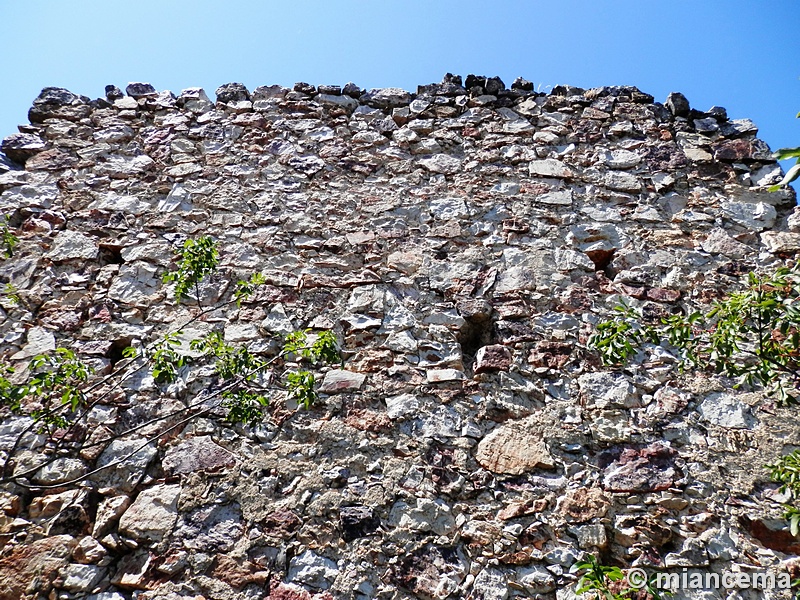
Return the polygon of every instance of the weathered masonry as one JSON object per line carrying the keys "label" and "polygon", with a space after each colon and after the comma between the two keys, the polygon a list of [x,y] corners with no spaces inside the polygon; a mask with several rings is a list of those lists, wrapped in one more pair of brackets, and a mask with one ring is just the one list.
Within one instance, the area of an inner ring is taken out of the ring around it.
{"label": "weathered masonry", "polygon": [[[273,351],[274,340],[295,329],[333,329],[343,347],[344,370],[332,369],[321,378],[320,401],[309,411],[291,412],[276,399],[262,427],[228,426],[214,410],[160,435],[169,420],[150,422],[191,405],[209,387],[209,375],[187,367],[174,385],[159,385],[144,370],[94,407],[54,461],[27,478],[0,485],[0,599],[41,598],[108,600],[412,599],[574,598],[574,579],[568,568],[586,551],[612,564],[719,572],[727,570],[785,572],[800,544],[786,529],[780,495],[761,467],[800,442],[795,414],[704,374],[679,375],[672,355],[654,348],[627,370],[604,370],[584,345],[595,323],[622,298],[654,315],[705,304],[736,286],[747,271],[790,262],[800,247],[800,223],[793,191],[766,192],[782,173],[750,120],[730,120],[722,107],[698,112],[678,93],[661,102],[633,87],[558,87],[543,95],[522,79],[508,89],[498,78],[446,76],[442,83],[405,90],[330,86],[219,87],[215,103],[198,87],[174,95],[137,82],[94,101],[59,88],[45,88],[29,110],[30,123],[1,143],[0,210],[21,240],[12,257],[0,261],[0,283],[11,283],[22,302],[0,301],[1,362],[21,372],[32,356],[66,345],[102,373],[113,371],[126,344],[147,345],[194,316],[192,302],[176,304],[161,277],[185,239],[212,236],[220,249],[221,267],[202,287],[207,298],[230,300],[234,281],[260,271],[268,282],[249,303],[231,304],[192,323],[184,337],[216,329],[258,354]],[[0,460],[16,474],[38,466],[49,448],[44,435],[22,434],[30,419],[0,412]],[[737,598],[779,598],[781,594],[743,591]],[[685,598],[722,598],[695,590]],[[67,482],[111,463],[77,484]]]}

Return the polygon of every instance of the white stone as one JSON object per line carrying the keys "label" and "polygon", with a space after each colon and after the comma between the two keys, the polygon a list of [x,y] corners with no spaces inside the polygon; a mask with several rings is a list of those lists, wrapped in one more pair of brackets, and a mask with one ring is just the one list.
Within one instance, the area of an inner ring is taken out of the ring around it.
{"label": "white stone", "polygon": [[130,536],[138,540],[156,542],[163,540],[172,530],[177,520],[177,505],[181,490],[181,485],[156,485],[142,491],[120,519],[119,530],[121,534]]}
{"label": "white stone", "polygon": [[568,178],[573,176],[572,171],[561,161],[554,159],[542,159],[529,162],[529,174],[545,177]]}
{"label": "white stone", "polygon": [[701,403],[698,409],[704,420],[717,426],[734,429],[752,429],[756,422],[750,411],[750,407],[732,394],[714,393],[705,398]]}
{"label": "white stone", "polygon": [[93,260],[98,256],[99,250],[96,239],[77,231],[66,230],[61,232],[57,235],[50,251],[47,255],[52,261],[57,262],[75,259],[88,260]]}
{"label": "white stone", "polygon": [[335,562],[329,559],[314,553],[310,550],[306,550],[305,552],[293,558],[290,562],[288,574],[288,579],[293,582],[298,582],[313,589],[322,590],[328,589],[339,574],[339,570]]}

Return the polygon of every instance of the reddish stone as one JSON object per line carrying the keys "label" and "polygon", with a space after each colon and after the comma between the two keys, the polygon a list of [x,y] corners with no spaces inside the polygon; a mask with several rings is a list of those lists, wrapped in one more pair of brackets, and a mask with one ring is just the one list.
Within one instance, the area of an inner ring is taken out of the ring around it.
{"label": "reddish stone", "polygon": [[350,426],[361,431],[365,431],[376,432],[389,430],[392,426],[392,422],[386,414],[366,409],[350,409],[343,421]]}
{"label": "reddish stone", "polygon": [[607,512],[611,504],[609,499],[599,488],[576,488],[568,491],[559,503],[558,508],[568,521],[575,523],[582,523],[587,522],[595,518],[604,516]]}
{"label": "reddish stone", "polygon": [[628,296],[632,297],[636,299],[643,299],[646,297],[647,293],[646,289],[642,287],[630,286],[623,284],[619,284],[619,288],[620,292]]}
{"label": "reddish stone", "polygon": [[287,585],[280,583],[271,590],[264,600],[311,600],[311,595],[305,590],[299,587]]}
{"label": "reddish stone", "polygon": [[475,367],[475,373],[482,373],[496,371],[508,371],[512,361],[512,355],[509,349],[501,345],[491,345],[482,347],[477,351]]}
{"label": "reddish stone", "polygon": [[647,298],[654,301],[663,302],[675,302],[679,300],[681,296],[680,292],[676,290],[672,290],[661,288],[652,288],[647,291]]}
{"label": "reddish stone", "polygon": [[282,536],[290,534],[298,529],[302,525],[302,521],[292,512],[288,510],[279,510],[272,513],[266,517],[262,524],[266,532],[272,534]]}
{"label": "reddish stone", "polygon": [[538,342],[535,348],[529,355],[528,360],[533,366],[540,367],[547,367],[553,369],[560,369],[569,361],[573,348],[573,344],[567,342],[549,341]]}
{"label": "reddish stone", "polygon": [[227,555],[218,555],[216,559],[212,572],[213,576],[227,583],[232,587],[237,590],[249,584],[253,583],[262,586],[269,580],[269,572],[258,569],[257,565],[245,560],[238,561],[232,557]]}
{"label": "reddish stone", "polygon": [[671,488],[679,475],[673,463],[676,452],[670,447],[657,443],[641,449],[627,448],[621,453],[618,459],[606,468],[603,483],[605,489],[614,492],[628,492],[632,493],[662,491]]}
{"label": "reddish stone", "polygon": [[754,151],[753,147],[750,141],[742,139],[736,139],[732,140],[726,140],[714,146],[715,155],[715,159],[719,161],[737,162],[751,158]]}
{"label": "reddish stone", "polygon": [[33,592],[38,592],[40,596],[45,597],[52,587],[52,583],[58,575],[58,570],[69,563],[72,550],[76,543],[73,537],[66,535],[59,535],[46,538],[8,548],[6,553],[0,558],[0,600],[17,600],[27,597]]}
{"label": "reddish stone", "polygon": [[739,521],[750,533],[754,537],[766,547],[772,550],[788,554],[796,554],[800,553],[800,539],[792,535],[784,521],[771,522],[758,519],[752,520],[746,516],[741,516]]}

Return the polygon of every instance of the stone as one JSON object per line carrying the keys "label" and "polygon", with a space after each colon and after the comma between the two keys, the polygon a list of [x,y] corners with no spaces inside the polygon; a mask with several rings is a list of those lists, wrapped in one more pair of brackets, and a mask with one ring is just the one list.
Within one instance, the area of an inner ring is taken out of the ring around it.
{"label": "stone", "polygon": [[556,581],[553,575],[545,566],[537,565],[528,567],[521,568],[517,572],[517,583],[523,587],[528,594],[545,594],[556,590]]}
{"label": "stone", "polygon": [[542,159],[529,162],[529,174],[544,177],[567,178],[572,178],[573,173],[563,162],[556,159]]}
{"label": "stone", "polygon": [[68,535],[55,535],[10,547],[0,558],[0,580],[3,584],[0,588],[0,600],[19,600],[26,597],[30,597],[32,593],[47,596],[60,569],[68,566],[71,553],[76,543],[75,539]]}
{"label": "stone", "polygon": [[425,168],[433,173],[448,174],[453,174],[457,172],[461,169],[461,161],[454,157],[441,153],[439,154],[435,154],[427,158],[420,160],[420,164]]}
{"label": "stone", "polygon": [[121,517],[119,524],[120,533],[141,541],[152,542],[159,542],[165,539],[171,532],[177,521],[177,505],[181,490],[181,485],[173,485],[159,484],[141,491],[134,501]]}
{"label": "stone", "polygon": [[593,524],[589,525],[577,526],[571,530],[577,538],[579,547],[583,549],[600,548],[604,548],[607,543],[607,537],[604,525],[600,524]]}
{"label": "stone", "polygon": [[152,444],[145,445],[143,438],[132,437],[132,438],[112,440],[97,459],[96,468],[105,467],[105,469],[93,475],[92,479],[106,486],[118,488],[126,492],[133,491],[144,476],[144,472],[151,460],[156,456],[157,452]]}
{"label": "stone", "polygon": [[728,233],[721,229],[715,227],[701,244],[702,248],[705,252],[716,254],[721,254],[733,258],[741,258],[751,253],[752,249],[746,245],[732,238]]}
{"label": "stone", "polygon": [[568,522],[577,523],[585,523],[594,519],[605,516],[611,506],[611,500],[598,488],[579,487],[581,488],[571,489],[559,500],[558,509],[564,516]]}
{"label": "stone", "polygon": [[496,428],[480,441],[475,452],[475,458],[483,467],[492,472],[519,475],[537,469],[553,469],[555,465],[553,459],[540,435],[534,430],[535,422],[528,418],[517,422],[501,425]]}
{"label": "stone", "polygon": [[732,394],[720,393],[712,393],[699,404],[698,411],[707,422],[717,426],[729,429],[752,429],[757,422],[751,413],[749,406]]}
{"label": "stone", "polygon": [[632,174],[626,172],[612,171],[606,174],[603,181],[604,185],[609,189],[630,192],[637,192],[641,190],[642,184],[639,178]]}
{"label": "stone", "polygon": [[289,580],[300,583],[312,589],[321,590],[325,590],[329,589],[339,573],[336,563],[329,559],[315,553],[310,550],[306,551],[290,560],[288,575]]}
{"label": "stone", "polygon": [[510,350],[504,346],[500,345],[492,345],[480,347],[476,353],[474,371],[476,373],[481,373],[497,371],[508,371],[512,363],[513,358]]}
{"label": "stone", "polygon": [[356,391],[361,389],[366,379],[366,374],[353,372],[344,370],[331,370],[326,373],[319,390],[322,393],[331,394]]}
{"label": "stone", "polygon": [[[392,108],[408,105],[412,98],[410,93],[399,88],[383,88],[379,89],[372,89],[368,91],[360,97],[360,101],[368,105],[383,109]],[[346,85],[343,93],[348,94],[349,91]]]}
{"label": "stone", "polygon": [[441,383],[464,380],[466,377],[462,370],[451,368],[444,369],[430,369],[426,371],[426,379],[428,383]]}
{"label": "stone", "polygon": [[684,117],[688,116],[690,110],[690,106],[689,102],[684,95],[679,92],[671,92],[668,96],[665,102],[665,105],[675,117]]}
{"label": "stone", "polygon": [[508,580],[505,574],[501,570],[490,568],[485,568],[479,572],[475,579],[470,593],[466,600],[505,600],[508,596]]}
{"label": "stone", "polygon": [[234,466],[237,461],[233,454],[213,442],[209,436],[197,436],[186,440],[170,449],[165,453],[162,465],[167,471],[177,474],[185,474],[205,470],[216,470]]}
{"label": "stone", "polygon": [[679,474],[674,465],[675,450],[663,444],[655,443],[641,449],[627,448],[623,450],[619,458],[613,462],[605,469],[603,483],[605,489],[612,492],[626,492],[633,493],[652,492],[666,490],[672,487]]}
{"label": "stone", "polygon": [[147,98],[157,96],[157,91],[150,83],[133,82],[126,85],[126,94],[133,98]]}
{"label": "stone", "polygon": [[578,384],[582,404],[587,407],[600,409],[613,408],[637,408],[642,406],[641,401],[631,381],[623,373],[603,372],[582,374],[578,379]]}
{"label": "stone", "polygon": [[426,498],[417,498],[414,506],[402,501],[395,503],[390,512],[388,521],[390,525],[416,532],[432,532],[437,535],[447,535],[455,529],[455,521],[450,508],[440,499],[433,500]]}
{"label": "stone", "polygon": [[55,335],[50,331],[41,327],[32,327],[27,334],[27,341],[24,347],[18,352],[11,356],[11,360],[19,361],[29,359],[41,354],[47,354],[55,350],[56,346]]}
{"label": "stone", "polygon": [[44,485],[54,485],[69,482],[82,476],[87,470],[86,465],[82,460],[64,457],[65,458],[58,458],[38,471],[33,477],[34,482]]}
{"label": "stone", "polygon": [[708,555],[704,544],[701,540],[694,538],[685,538],[679,551],[667,554],[664,558],[664,563],[667,568],[680,567],[707,567],[709,563]]}
{"label": "stone", "polygon": [[349,542],[369,535],[377,531],[380,526],[380,520],[375,514],[373,509],[369,507],[360,505],[356,506],[341,507],[339,510],[339,515],[342,532],[342,536],[345,542]]}
{"label": "stone", "polygon": [[61,588],[70,592],[89,592],[93,590],[106,574],[106,569],[95,565],[81,564],[70,564],[59,570],[59,575],[62,580]]}
{"label": "stone", "polygon": [[250,93],[244,85],[240,83],[229,83],[221,86],[216,90],[216,96],[217,102],[229,104],[234,102],[247,101],[251,99]]}
{"label": "stone", "polygon": [[0,149],[7,157],[16,162],[24,164],[26,160],[46,149],[46,143],[39,137],[33,134],[15,133],[3,139]]}
{"label": "stone", "polygon": [[761,238],[762,242],[771,253],[786,253],[793,254],[800,251],[800,233],[767,231],[761,234]]}

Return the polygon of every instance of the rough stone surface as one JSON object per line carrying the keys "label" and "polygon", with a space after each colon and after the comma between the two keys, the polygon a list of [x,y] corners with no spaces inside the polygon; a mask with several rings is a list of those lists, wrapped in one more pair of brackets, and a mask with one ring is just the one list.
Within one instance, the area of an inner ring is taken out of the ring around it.
{"label": "rough stone surface", "polygon": [[[0,415],[0,468],[12,453],[12,472],[25,480],[0,486],[0,598],[212,600],[388,600],[533,597],[566,600],[574,595],[573,563],[589,551],[616,565],[702,571],[782,569],[800,549],[782,516],[785,497],[761,466],[800,444],[794,411],[710,373],[680,370],[669,346],[647,346],[622,369],[604,369],[586,340],[621,299],[652,318],[707,309],[713,300],[741,286],[745,273],[793,263],[800,248],[800,220],[793,191],[767,192],[783,175],[750,120],[729,120],[723,108],[699,112],[679,93],[660,101],[632,86],[556,87],[545,95],[528,81],[447,74],[442,81],[409,91],[343,85],[221,86],[214,101],[199,87],[174,95],[145,83],[105,89],[105,99],[93,100],[61,88],[46,88],[33,102],[23,132],[3,141],[0,159],[0,210],[20,244],[0,264],[0,284],[13,283],[21,302],[0,299],[0,361],[22,379],[32,356],[66,346],[93,367],[88,413],[50,440],[24,416],[40,408],[39,399],[25,398],[19,415]],[[212,331],[270,364],[255,381],[269,392],[263,418],[249,425],[229,422],[223,380],[190,341]],[[221,266],[179,303],[162,275],[177,266],[174,250],[205,234],[216,240]],[[169,384],[143,367],[109,390],[99,382],[123,369],[122,348],[146,349],[180,328],[176,350],[191,357]],[[300,357],[275,358],[286,333],[333,331],[344,365],[321,366]],[[282,387],[284,368],[309,369],[316,376],[318,401],[297,411]],[[267,282],[238,307],[233,297],[237,282],[257,271]]]}

